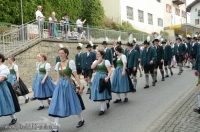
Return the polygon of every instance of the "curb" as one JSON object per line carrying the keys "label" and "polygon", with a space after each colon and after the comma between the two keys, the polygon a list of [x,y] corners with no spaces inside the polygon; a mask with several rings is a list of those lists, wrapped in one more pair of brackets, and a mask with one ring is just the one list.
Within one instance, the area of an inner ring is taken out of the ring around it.
{"label": "curb", "polygon": [[194,85],[189,88],[192,88],[188,91],[187,89],[186,91],[179,99],[175,101],[175,103],[170,106],[157,120],[150,125],[145,132],[159,132],[163,127],[174,115],[185,103],[186,102],[191,98],[191,96],[197,92],[196,85]]}

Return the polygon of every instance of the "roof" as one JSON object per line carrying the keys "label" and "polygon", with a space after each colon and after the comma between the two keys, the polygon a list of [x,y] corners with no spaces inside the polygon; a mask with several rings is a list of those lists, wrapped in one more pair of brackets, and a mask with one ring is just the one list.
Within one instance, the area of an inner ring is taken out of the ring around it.
{"label": "roof", "polygon": [[189,12],[190,12],[191,8],[197,4],[199,1],[200,3],[200,0],[196,0],[194,1],[189,5],[187,6],[186,11]]}

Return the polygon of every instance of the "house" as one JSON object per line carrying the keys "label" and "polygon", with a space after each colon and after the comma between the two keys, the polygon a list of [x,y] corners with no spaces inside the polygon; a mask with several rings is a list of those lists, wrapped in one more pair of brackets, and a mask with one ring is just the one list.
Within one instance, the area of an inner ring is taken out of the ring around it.
{"label": "house", "polygon": [[190,23],[197,26],[200,26],[200,0],[196,0],[194,1],[189,5],[187,6],[186,11],[189,12],[190,12]]}

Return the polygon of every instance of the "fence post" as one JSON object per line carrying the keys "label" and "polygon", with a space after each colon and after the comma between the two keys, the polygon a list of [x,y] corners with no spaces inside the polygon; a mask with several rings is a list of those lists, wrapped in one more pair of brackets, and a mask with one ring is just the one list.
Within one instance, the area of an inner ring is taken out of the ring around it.
{"label": "fence post", "polygon": [[89,25],[87,23],[87,39],[90,40],[90,36],[89,29]]}
{"label": "fence post", "polygon": [[3,33],[3,53],[5,56],[5,43],[4,40],[5,42],[4,37],[4,31]]}

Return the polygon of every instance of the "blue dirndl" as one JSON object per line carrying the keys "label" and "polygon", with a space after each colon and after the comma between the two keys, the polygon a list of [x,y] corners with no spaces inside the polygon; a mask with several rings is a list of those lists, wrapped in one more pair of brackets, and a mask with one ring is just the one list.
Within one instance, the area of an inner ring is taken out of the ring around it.
{"label": "blue dirndl", "polygon": [[0,83],[0,117],[3,116],[5,116],[10,115],[15,113],[15,108],[11,94],[6,82],[7,81],[4,81]]}
{"label": "blue dirndl", "polygon": [[111,100],[112,98],[110,94],[109,93],[108,89],[106,87],[102,93],[99,93],[100,87],[99,88],[100,79],[104,78],[103,79],[107,77],[107,73],[101,72],[96,72],[96,75],[94,77],[91,89],[90,98],[91,100],[96,101],[100,101]]}
{"label": "blue dirndl", "polygon": [[36,82],[38,77],[38,73],[35,73],[32,84],[32,89],[34,92],[34,88],[36,87]]}
{"label": "blue dirndl", "polygon": [[111,84],[111,91],[115,93],[124,93],[131,92],[129,83],[128,76],[127,72],[126,71],[124,76],[122,76],[122,74],[123,66],[117,66],[113,73]]}
{"label": "blue dirndl", "polygon": [[61,77],[59,81],[55,88],[51,102],[51,103],[48,110],[49,116],[57,117],[61,117],[62,118],[67,117],[71,115],[76,115],[82,112],[82,110],[81,106],[80,101],[74,89],[74,85],[69,82],[65,77]]}
{"label": "blue dirndl", "polygon": [[36,83],[34,89],[34,97],[39,100],[44,100],[52,97],[55,86],[54,82],[53,82],[49,76],[48,75],[44,83],[45,84],[41,84],[42,81],[45,75],[46,74],[39,74],[39,76],[37,78]]}

